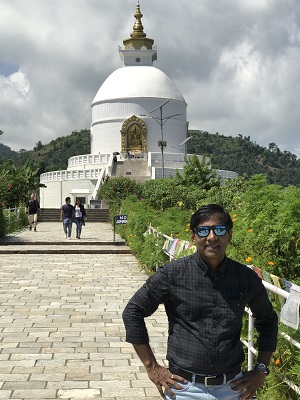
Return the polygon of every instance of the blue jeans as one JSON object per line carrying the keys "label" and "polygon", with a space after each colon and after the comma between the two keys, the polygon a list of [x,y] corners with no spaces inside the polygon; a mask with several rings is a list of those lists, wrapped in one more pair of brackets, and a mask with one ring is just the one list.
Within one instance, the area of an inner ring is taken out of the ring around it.
{"label": "blue jeans", "polygon": [[81,235],[82,228],[83,222],[82,224],[82,219],[81,217],[77,217],[75,218],[76,228],[76,237],[80,237]]}
{"label": "blue jeans", "polygon": [[[239,396],[244,392],[244,390],[238,391],[233,390],[229,385],[231,381],[238,378],[242,376],[242,372],[241,372],[231,380],[222,385],[212,386],[208,386],[208,387],[203,384],[190,382],[185,383],[177,382],[183,387],[179,391],[172,386],[170,386],[172,390],[176,396],[176,400],[238,400]],[[166,393],[165,392],[166,400],[174,400]]]}
{"label": "blue jeans", "polygon": [[66,236],[71,237],[72,229],[72,218],[65,218],[63,221],[63,225],[64,231],[66,235]]}

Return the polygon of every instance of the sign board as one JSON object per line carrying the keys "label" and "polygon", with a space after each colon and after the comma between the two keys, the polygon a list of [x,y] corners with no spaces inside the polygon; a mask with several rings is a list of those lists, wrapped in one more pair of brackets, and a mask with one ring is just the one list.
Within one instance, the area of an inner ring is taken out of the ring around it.
{"label": "sign board", "polygon": [[127,215],[116,215],[115,218],[115,223],[118,224],[127,224]]}

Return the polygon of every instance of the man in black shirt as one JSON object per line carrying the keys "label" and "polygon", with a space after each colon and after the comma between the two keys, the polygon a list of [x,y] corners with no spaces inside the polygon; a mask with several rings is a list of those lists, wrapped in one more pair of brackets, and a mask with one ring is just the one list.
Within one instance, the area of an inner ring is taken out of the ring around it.
{"label": "man in black shirt", "polygon": [[75,211],[74,206],[70,204],[71,200],[71,198],[70,197],[66,197],[65,201],[66,203],[62,206],[61,211],[60,220],[63,221],[63,227],[65,235],[66,238],[71,239],[72,228],[72,224],[75,218]]}
{"label": "man in black shirt", "polygon": [[[192,215],[190,224],[191,238],[198,250],[194,254],[166,264],[147,280],[145,284],[137,291],[127,305],[123,313],[123,317],[126,330],[126,340],[132,344],[145,367],[150,379],[156,386],[162,398],[181,400],[207,399],[210,394],[214,396],[209,398],[224,400],[252,399],[259,387],[263,385],[272,353],[276,350],[278,317],[273,309],[261,280],[256,273],[246,266],[226,257],[226,249],[232,238],[232,219],[224,208],[214,203],[202,207]],[[161,303],[164,304],[169,324],[169,331],[167,355],[169,370],[158,364],[149,344],[149,339],[144,319],[153,314]],[[242,374],[241,365],[245,358],[240,338],[244,309],[247,304],[255,317],[255,327],[258,333],[257,345],[258,349],[257,364],[253,370]]]}
{"label": "man in black shirt", "polygon": [[28,220],[29,224],[29,229],[31,232],[32,228],[33,227],[34,227],[34,231],[36,231],[37,221],[38,214],[40,209],[39,203],[38,201],[32,193],[30,200],[27,203]]}

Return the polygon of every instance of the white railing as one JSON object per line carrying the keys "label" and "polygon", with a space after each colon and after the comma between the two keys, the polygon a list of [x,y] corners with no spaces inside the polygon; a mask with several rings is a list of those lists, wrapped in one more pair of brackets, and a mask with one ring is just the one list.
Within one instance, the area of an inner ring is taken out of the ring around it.
{"label": "white railing", "polygon": [[[257,351],[254,347],[254,319],[251,312],[249,308],[245,308],[245,311],[249,314],[248,323],[248,340],[241,338],[241,342],[247,347],[248,351],[248,370],[253,369],[254,365],[254,357],[257,353]],[[262,280],[262,282],[266,289],[277,295],[283,297],[285,300],[289,298],[290,293],[278,287],[273,285],[266,281]],[[300,395],[300,388],[284,376],[277,374],[278,377],[291,388],[295,392]],[[281,336],[290,343],[297,348],[300,349],[300,343],[295,340],[285,333],[280,331]],[[150,232],[154,233],[158,236],[162,236],[167,240],[173,240],[175,239],[158,231],[150,225],[148,228]],[[162,251],[168,255],[170,260],[174,259],[174,256],[163,249]],[[253,266],[249,266],[250,269]]]}
{"label": "white railing", "polygon": [[[185,165],[185,154],[181,153],[164,153],[164,177],[174,177],[177,169],[182,171]],[[152,179],[162,178],[162,154],[160,153],[153,152],[148,154],[148,165],[151,169],[152,173],[151,172]],[[223,182],[228,179],[232,179],[238,177],[238,173],[228,170],[215,170],[218,177],[220,177]],[[202,161],[203,155],[197,155],[200,162]],[[210,163],[210,158],[206,156],[206,164]],[[188,157],[192,157],[192,154],[187,154]]]}
{"label": "white railing", "polygon": [[101,173],[102,169],[103,168],[94,168],[96,169],[68,170],[56,171],[48,172],[41,174],[40,178],[40,182],[43,183],[54,181],[74,180],[79,179],[97,179]]}
{"label": "white railing", "polygon": [[93,199],[97,199],[97,193],[101,186],[105,172],[105,169],[103,169],[101,173],[100,175],[99,173],[99,176],[93,192],[92,197]]}
{"label": "white railing", "polygon": [[13,215],[15,215],[16,219],[17,218],[19,217],[20,208],[18,207],[14,207],[16,208],[4,208],[3,211],[3,215],[10,220],[12,216]]}
{"label": "white railing", "polygon": [[110,155],[112,154],[102,154],[98,153],[100,154],[92,154],[80,155],[74,156],[68,159],[68,168],[71,167],[87,164],[100,164],[102,163],[107,164],[112,156]]}
{"label": "white railing", "polygon": [[[185,156],[187,156],[183,153],[170,153],[164,152],[164,163],[167,164],[174,164],[182,167],[182,169],[185,162]],[[154,166],[162,163],[162,153],[160,152],[152,152],[148,154],[148,160],[151,160],[151,165]],[[199,161],[202,161],[203,156],[201,155],[197,155]],[[206,162],[208,163],[210,162],[210,158],[206,156]],[[194,156],[191,154],[187,154],[188,157]]]}

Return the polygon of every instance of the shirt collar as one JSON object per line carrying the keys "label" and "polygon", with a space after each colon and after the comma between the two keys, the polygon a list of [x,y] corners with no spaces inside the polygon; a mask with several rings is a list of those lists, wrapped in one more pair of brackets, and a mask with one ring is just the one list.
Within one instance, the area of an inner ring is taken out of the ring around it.
{"label": "shirt collar", "polygon": [[201,258],[198,252],[196,253],[198,257],[199,265],[205,275],[210,274],[208,275],[212,275],[216,277],[220,277],[224,278],[225,277],[228,265],[228,259],[226,255],[225,256],[225,257],[221,264],[215,269],[210,268]]}

